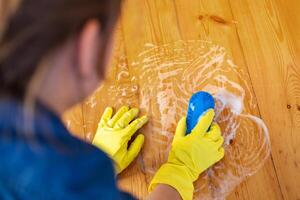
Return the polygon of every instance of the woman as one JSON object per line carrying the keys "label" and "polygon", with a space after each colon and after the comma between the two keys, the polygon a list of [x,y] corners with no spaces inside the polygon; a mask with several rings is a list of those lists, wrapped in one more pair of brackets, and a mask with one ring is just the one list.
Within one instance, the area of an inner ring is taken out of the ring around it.
{"label": "woman", "polygon": [[[92,146],[71,136],[62,123],[59,117],[66,109],[81,101],[93,91],[104,77],[108,60],[110,59],[112,42],[112,33],[120,12],[121,0],[23,0],[8,21],[0,42],[0,178],[0,199],[133,199],[130,195],[118,190],[115,183],[114,172],[118,173],[125,169],[134,159],[142,147],[144,140],[144,135],[138,135],[133,143],[128,148],[128,142],[133,134],[147,122],[146,116],[135,119],[138,114],[138,109],[124,106],[113,116],[113,108],[107,108],[102,117]],[[149,199],[192,199],[193,191],[193,182],[198,178],[199,174],[218,161],[223,157],[225,151],[222,147],[223,139],[218,125],[213,123],[214,111],[209,109],[190,134],[185,137],[186,121],[183,117],[178,124],[168,161],[159,169],[149,186]],[[109,156],[113,162],[113,169]]]}

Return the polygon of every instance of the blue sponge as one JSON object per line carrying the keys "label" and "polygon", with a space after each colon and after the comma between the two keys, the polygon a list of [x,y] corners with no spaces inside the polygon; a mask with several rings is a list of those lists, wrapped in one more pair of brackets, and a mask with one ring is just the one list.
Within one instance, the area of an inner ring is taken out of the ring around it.
{"label": "blue sponge", "polygon": [[192,133],[191,132],[194,127],[195,127],[203,113],[204,113],[209,109],[214,109],[215,107],[214,99],[212,95],[206,92],[202,91],[201,91],[192,95],[190,99],[187,114],[187,119],[186,124],[187,122],[187,127],[186,134]]}

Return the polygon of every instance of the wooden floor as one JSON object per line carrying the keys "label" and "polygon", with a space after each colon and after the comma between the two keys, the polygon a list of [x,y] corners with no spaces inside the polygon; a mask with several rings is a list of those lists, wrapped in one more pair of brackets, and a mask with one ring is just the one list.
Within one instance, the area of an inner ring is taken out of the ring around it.
{"label": "wooden floor", "polygon": [[[117,42],[116,55],[120,53],[126,55],[126,63],[130,66],[131,61],[140,53],[146,43],[163,44],[180,40],[195,40],[200,39],[213,41],[225,47],[237,65],[246,67],[248,75],[258,103],[258,111],[260,116],[266,123],[269,129],[272,147],[272,153],[262,169],[256,174],[245,181],[230,194],[227,199],[300,199],[300,88],[300,1],[296,0],[211,0],[207,1],[201,0],[188,1],[184,0],[127,0],[124,5],[120,23],[116,34]],[[96,119],[102,113],[96,113],[86,107],[86,103],[71,111],[76,113],[77,121],[83,120],[82,127],[78,126],[72,129],[82,137],[91,139],[96,126]],[[130,173],[121,177],[121,186],[140,197],[145,195],[147,180],[142,177],[130,180]],[[87,124],[90,120],[94,125],[89,128]],[[124,61],[116,60],[113,66]]]}
{"label": "wooden floor", "polygon": [[[129,65],[141,51],[147,43],[158,45],[183,40],[209,40],[224,46],[237,65],[245,67],[258,104],[258,112],[269,128],[272,148],[272,154],[261,170],[238,186],[228,197],[228,199],[287,199],[296,200],[300,199],[300,14],[300,0],[195,0],[191,1],[183,0],[127,0],[124,4],[121,19],[117,29],[115,55],[121,54],[126,56],[123,60],[114,57],[111,70],[108,74],[109,79],[114,80],[114,70],[119,70],[124,62]],[[91,141],[101,114],[99,107],[93,111],[93,98],[100,99],[102,97],[96,96],[76,107],[66,114],[65,118],[66,124],[71,123],[70,129],[73,133],[86,140]],[[148,182],[143,176],[134,179],[130,179],[130,172],[121,177],[120,186],[139,196],[145,196],[145,189]]]}
{"label": "wooden floor", "polygon": [[[124,5],[120,23],[116,35],[116,54],[126,55],[126,61],[115,60],[114,66],[125,61],[130,66],[131,61],[140,53],[146,43],[163,44],[181,40],[193,40],[200,39],[213,41],[225,47],[237,65],[246,67],[258,103],[258,107],[261,118],[265,121],[269,129],[272,147],[272,154],[262,169],[257,174],[244,181],[227,199],[300,199],[300,88],[300,2],[296,0],[213,0],[207,1],[199,0],[195,1],[177,0],[127,0]],[[78,126],[72,129],[84,138],[91,139],[95,130],[97,119],[101,113],[95,113],[85,103],[71,111],[76,113],[77,121],[82,120],[82,127]],[[140,197],[145,195],[147,182],[143,177],[131,179],[129,174],[121,176],[121,186]],[[91,121],[92,125],[87,125]]]}

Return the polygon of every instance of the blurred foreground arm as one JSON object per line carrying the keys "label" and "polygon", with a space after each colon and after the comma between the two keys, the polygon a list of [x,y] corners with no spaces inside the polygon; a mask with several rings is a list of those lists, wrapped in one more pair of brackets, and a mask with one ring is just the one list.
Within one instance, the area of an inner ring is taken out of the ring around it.
{"label": "blurred foreground arm", "polygon": [[163,164],[157,172],[151,182],[149,187],[149,191],[152,192],[148,199],[165,199],[163,194],[169,195],[169,199],[175,199],[181,196],[182,200],[191,200],[193,197],[193,190],[194,192],[193,182],[196,181],[199,175],[208,168],[223,158],[224,154],[224,150],[222,147],[224,140],[221,134],[220,127],[216,124],[212,123],[214,116],[214,112],[211,108],[199,121],[190,134],[186,135],[186,118],[183,118],[179,121],[173,141],[171,151],[170,151],[167,163]]}
{"label": "blurred foreground arm", "polygon": [[134,140],[128,148],[128,143],[137,130],[141,128],[149,119],[145,116],[135,119],[137,116],[139,111],[136,107],[129,110],[130,107],[124,106],[119,109],[117,113],[112,117],[113,113],[113,109],[110,107],[106,108],[99,123],[97,131],[95,136],[93,140],[93,144],[102,150],[114,161],[115,167],[116,172],[119,173],[125,169],[136,157],[140,151],[143,145],[144,141],[144,135],[140,134]]}

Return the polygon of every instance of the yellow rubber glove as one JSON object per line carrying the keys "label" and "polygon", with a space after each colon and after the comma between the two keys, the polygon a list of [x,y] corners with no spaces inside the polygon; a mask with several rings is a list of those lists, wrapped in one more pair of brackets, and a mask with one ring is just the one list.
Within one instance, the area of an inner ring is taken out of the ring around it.
{"label": "yellow rubber glove", "polygon": [[198,179],[199,175],[208,168],[224,157],[224,150],[222,147],[224,140],[221,134],[220,126],[212,122],[214,117],[214,112],[211,108],[201,118],[190,134],[186,135],[186,118],[184,117],[179,121],[173,141],[171,151],[170,150],[167,163],[163,164],[155,175],[150,184],[149,189],[149,193],[153,190],[157,184],[166,184],[171,186],[179,192],[183,200],[191,200],[193,197],[193,190],[194,192],[193,182]]}
{"label": "yellow rubber glove", "polygon": [[113,110],[111,107],[106,108],[98,125],[98,128],[95,136],[93,140],[93,144],[102,150],[114,161],[116,173],[120,173],[122,171],[133,161],[140,151],[143,145],[144,141],[144,136],[141,134],[138,135],[128,149],[128,143],[135,132],[143,126],[148,120],[147,116],[140,117],[142,118],[135,119],[139,111],[136,107],[129,110],[129,107],[123,105],[116,114],[112,118]]}

